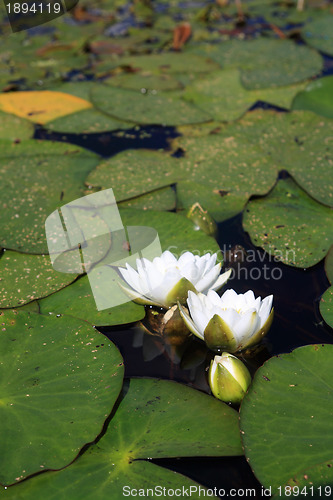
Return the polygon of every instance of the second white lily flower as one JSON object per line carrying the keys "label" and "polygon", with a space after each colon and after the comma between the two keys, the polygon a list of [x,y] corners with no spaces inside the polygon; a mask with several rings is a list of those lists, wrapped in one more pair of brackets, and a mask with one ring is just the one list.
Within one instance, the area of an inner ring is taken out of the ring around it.
{"label": "second white lily flower", "polygon": [[214,291],[209,291],[207,296],[201,293],[197,295],[189,291],[187,302],[191,317],[187,313],[184,308],[180,306],[180,312],[188,328],[199,338],[205,341],[208,347],[215,351],[225,350],[232,353],[243,350],[258,343],[268,331],[273,319],[273,311],[272,307],[273,295],[268,296],[263,300],[259,297],[255,298],[253,291],[249,291],[244,294],[238,294],[230,288],[221,297]]}
{"label": "second white lily flower", "polygon": [[196,293],[201,292],[206,293],[210,290],[216,290],[222,287],[229,277],[232,270],[230,270],[220,275],[221,263],[216,264],[217,254],[212,255],[208,253],[202,256],[195,255],[190,252],[186,252],[178,259],[169,251],[164,251],[160,257],[155,257],[152,262],[147,259],[136,259],[137,270],[133,269],[128,263],[125,268],[118,268],[123,278],[131,288],[121,285],[128,295],[135,301],[142,304],[154,305],[166,308],[170,307],[178,302],[185,303],[189,291]]}

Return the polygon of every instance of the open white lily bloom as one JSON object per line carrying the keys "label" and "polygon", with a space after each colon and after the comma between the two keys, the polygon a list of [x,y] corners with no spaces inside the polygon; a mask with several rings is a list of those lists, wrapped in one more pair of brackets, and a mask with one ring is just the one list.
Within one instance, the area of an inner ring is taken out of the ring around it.
{"label": "open white lily bloom", "polygon": [[273,295],[268,296],[262,301],[260,297],[255,298],[253,291],[248,291],[244,294],[238,294],[230,288],[221,297],[215,292],[211,290],[205,295],[201,293],[197,295],[189,291],[187,302],[191,317],[187,313],[179,304],[180,312],[188,328],[199,338],[205,341],[208,347],[215,351],[225,350],[232,353],[245,349],[259,343],[270,328],[273,318],[273,311],[272,307]]}
{"label": "open white lily bloom", "polygon": [[178,259],[169,251],[164,251],[160,257],[154,258],[152,262],[144,258],[136,260],[137,270],[133,269],[128,263],[125,268],[118,268],[123,278],[131,288],[131,289],[121,285],[125,292],[135,301],[142,304],[154,305],[166,308],[170,307],[178,302],[185,303],[190,289],[195,294],[199,292],[205,293],[209,290],[216,290],[222,287],[229,277],[232,270],[230,270],[220,275],[221,263],[216,264],[217,255],[208,253],[202,256],[193,255],[191,252],[186,252]]}

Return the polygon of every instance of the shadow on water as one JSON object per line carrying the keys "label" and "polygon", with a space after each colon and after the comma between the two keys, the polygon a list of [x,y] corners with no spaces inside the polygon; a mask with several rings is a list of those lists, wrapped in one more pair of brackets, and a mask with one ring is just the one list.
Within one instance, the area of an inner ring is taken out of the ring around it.
{"label": "shadow on water", "polygon": [[138,127],[134,126],[130,129],[102,133],[82,134],[73,134],[50,131],[42,127],[36,127],[34,138],[36,139],[56,141],[71,143],[90,150],[104,157],[112,156],[127,149],[165,149],[169,147],[169,140],[179,135],[173,127],[153,126],[144,126]]}

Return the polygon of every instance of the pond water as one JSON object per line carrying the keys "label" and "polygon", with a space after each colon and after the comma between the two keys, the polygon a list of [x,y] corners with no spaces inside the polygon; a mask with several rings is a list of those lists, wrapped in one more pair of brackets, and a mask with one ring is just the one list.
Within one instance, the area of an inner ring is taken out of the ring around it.
{"label": "pond water", "polygon": [[[94,7],[85,2],[62,22],[50,23],[7,38],[8,23],[0,24],[4,35],[0,41],[0,96],[1,130],[0,172],[3,179],[4,229],[0,239],[0,282],[6,279],[0,293],[0,315],[6,317],[2,331],[14,331],[3,353],[14,352],[16,364],[32,353],[29,376],[23,388],[23,417],[17,412],[17,430],[8,442],[6,426],[0,426],[0,482],[8,485],[37,472],[36,476],[0,492],[18,500],[46,499],[45,491],[55,492],[57,500],[71,500],[62,486],[63,476],[69,488],[76,488],[75,471],[79,470],[79,490],[71,490],[74,498],[95,499],[93,480],[84,482],[90,475],[95,478],[97,500],[122,494],[109,473],[115,464],[123,481],[128,473],[133,483],[131,450],[136,440],[135,408],[129,421],[121,411],[131,386],[129,379],[149,378],[175,381],[192,388],[194,394],[211,394],[207,372],[214,353],[193,336],[179,340],[158,334],[149,321],[153,314],[162,314],[161,309],[146,307],[147,315],[141,322],[123,324],[126,308],[117,326],[94,326],[99,319],[89,290],[79,287],[87,277],[51,278],[41,255],[47,251],[45,236],[26,234],[26,227],[39,229],[61,200],[64,204],[87,194],[86,189],[116,189],[120,202],[127,202],[127,190],[143,210],[123,209],[125,216],[150,221],[143,197],[150,188],[140,174],[136,152],[143,149],[159,152],[170,167],[169,201],[153,199],[156,226],[169,210],[186,230],[176,230],[179,247],[184,251],[189,240],[192,252],[206,243],[216,249],[216,243],[183,216],[193,204],[192,180],[195,199],[218,219],[216,241],[224,255],[224,265],[234,273],[225,287],[242,294],[249,290],[263,298],[273,293],[275,314],[271,329],[258,346],[238,354],[253,375],[258,374],[245,399],[243,440],[246,456],[208,456],[213,446],[229,436],[216,436],[200,458],[200,442],[195,458],[149,458],[147,453],[137,458],[182,474],[211,489],[238,490],[240,497],[262,498],[262,484],[284,484],[301,471],[300,482],[308,480],[308,467],[324,467],[315,473],[315,484],[333,483],[325,474],[331,471],[332,405],[333,353],[324,346],[332,347],[331,309],[321,314],[319,307],[331,282],[323,260],[333,242],[331,186],[332,150],[333,40],[328,20],[333,19],[331,2],[310,1],[304,13],[296,10],[296,2],[244,1],[244,16],[235,4],[221,1],[167,2],[99,0]],[[30,420],[37,418],[30,394],[48,384],[79,373],[69,390],[73,398],[80,394],[80,366],[87,366],[81,380],[84,397],[101,390],[101,409],[89,418],[91,409],[99,408],[94,400],[73,405],[56,393],[62,404],[52,408],[52,385],[37,405],[41,424],[52,422],[52,432],[45,432],[51,458],[27,453],[29,460],[11,455],[17,449],[24,454],[33,441],[41,449],[39,429],[29,430]],[[299,373],[295,370],[281,390],[278,368],[288,359],[299,360],[278,355],[316,344]],[[284,213],[287,220],[270,228],[267,220],[257,229],[259,241],[244,230],[247,214],[263,199],[262,215]],[[263,250],[268,232],[273,237],[277,228],[285,228],[285,251],[290,243],[297,255],[284,263]],[[67,373],[61,372],[68,344],[74,348],[79,329],[90,341],[97,335],[94,361],[84,357],[72,355]],[[260,401],[261,380],[270,381],[264,368],[272,366],[281,405],[268,389]],[[264,438],[255,426],[261,415],[251,416],[251,410],[260,404],[272,423]],[[120,162],[103,177],[105,163],[127,149],[134,151],[133,163]],[[100,445],[115,424],[115,440],[125,438],[115,451],[112,444],[99,464]],[[296,442],[298,467],[282,470],[294,435],[302,437]],[[82,414],[94,428],[86,434],[84,424],[67,457],[67,441],[77,437],[73,429]],[[192,33],[179,51],[173,50],[178,31],[184,30],[190,22]],[[213,403],[233,415],[235,442],[240,444],[237,413],[209,396]],[[0,410],[11,411],[10,392],[4,378]],[[164,190],[154,165],[148,175],[156,195]],[[49,333],[42,345],[28,347],[35,331]],[[118,352],[111,343],[101,344],[98,331],[112,341],[123,356],[125,381],[122,387],[122,366]],[[32,91],[50,90],[56,102],[38,104],[43,95]],[[253,457],[247,440],[248,425],[259,453]],[[243,198],[223,206],[223,197],[231,193]],[[111,383],[105,387],[103,369],[110,363]],[[24,357],[13,342],[23,333]],[[80,412],[61,421],[63,408]],[[17,208],[17,191],[21,200],[31,196],[25,206]],[[177,166],[189,178],[183,179],[171,162],[181,159]],[[60,442],[53,437],[53,426],[59,425]],[[98,133],[72,133],[78,129],[89,130],[103,130]],[[269,200],[284,185],[284,197],[278,194],[271,204]],[[108,414],[103,430],[91,447],[85,443],[93,442]],[[81,303],[86,304],[88,317],[81,316]],[[171,237],[165,221],[159,230]],[[178,201],[165,209],[175,193]],[[69,145],[77,145],[98,155],[91,154]],[[91,174],[97,173],[94,186],[90,184]],[[197,72],[199,62],[204,65],[204,73]],[[3,422],[14,421],[6,412]],[[192,406],[183,407],[189,418]],[[41,359],[45,347],[50,358]],[[301,384],[294,383],[294,375],[300,376]],[[49,404],[52,409],[52,421],[47,414]],[[31,274],[41,287],[36,290]],[[265,477],[266,462],[272,467]],[[226,219],[224,209],[234,214]],[[60,472],[40,471],[49,467]],[[7,360],[8,371],[15,365]],[[249,167],[244,176],[241,165]],[[53,346],[61,350],[54,356]]]}

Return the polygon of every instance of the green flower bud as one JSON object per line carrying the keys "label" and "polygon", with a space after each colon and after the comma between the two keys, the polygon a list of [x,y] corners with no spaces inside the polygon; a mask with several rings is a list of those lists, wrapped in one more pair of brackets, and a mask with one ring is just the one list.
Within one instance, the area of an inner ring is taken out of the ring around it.
{"label": "green flower bud", "polygon": [[242,400],[251,382],[251,376],[245,365],[236,357],[226,352],[225,352],[220,356],[216,355],[212,361],[209,370],[209,384],[212,392],[215,397],[225,402],[229,403],[239,404]]}
{"label": "green flower bud", "polygon": [[216,236],[217,232],[217,227],[216,223],[209,213],[197,202],[192,205],[186,216],[193,221],[195,225],[208,235],[212,236]]}

